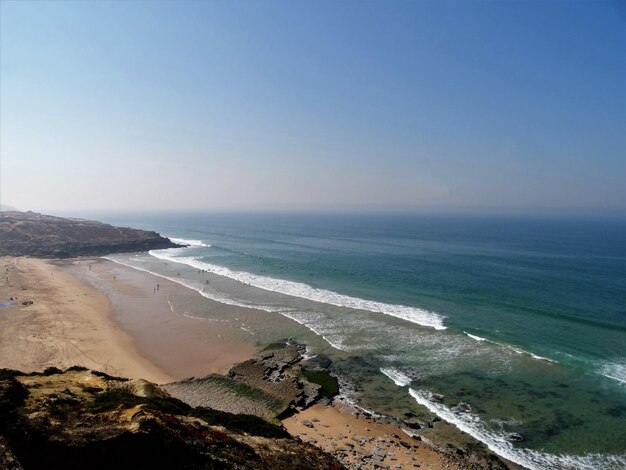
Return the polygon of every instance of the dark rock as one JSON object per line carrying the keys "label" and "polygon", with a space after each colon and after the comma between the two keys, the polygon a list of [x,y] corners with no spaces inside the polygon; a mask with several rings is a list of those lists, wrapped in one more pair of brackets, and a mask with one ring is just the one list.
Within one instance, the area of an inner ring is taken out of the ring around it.
{"label": "dark rock", "polygon": [[204,406],[228,412],[250,414],[270,420],[291,412],[295,409],[302,409],[312,404],[319,394],[320,386],[302,378],[294,376],[288,372],[289,367],[302,359],[302,353],[306,350],[303,345],[287,342],[276,342],[254,355],[250,360],[237,364],[230,369],[227,376],[212,374],[202,378],[188,379],[164,385],[163,388],[171,395],[193,406]]}
{"label": "dark rock", "polygon": [[116,227],[98,222],[79,219],[55,217],[32,212],[2,211],[0,215],[0,256],[30,256],[48,258],[64,258],[82,256],[99,256],[119,252],[133,252],[184,246],[174,243],[155,232],[126,228]]}
{"label": "dark rock", "polygon": [[[84,370],[73,370],[47,375],[41,373],[21,374],[9,371],[0,375],[0,468],[9,470],[34,469],[68,470],[113,468],[125,470],[172,468],[184,470],[228,468],[254,470],[293,468],[318,470],[344,468],[335,458],[312,446],[291,438],[281,426],[267,422],[255,417],[218,412],[207,408],[195,408],[168,396],[154,384],[115,380],[103,374],[96,375]],[[93,389],[107,390],[94,394],[83,391],[86,382]],[[138,390],[150,396],[137,396],[132,390]]]}
{"label": "dark rock", "polygon": [[471,413],[472,409],[471,405],[469,403],[465,402],[459,402],[456,406],[451,409],[454,413]]}
{"label": "dark rock", "polygon": [[329,369],[332,364],[332,360],[325,356],[321,355],[317,355],[309,359],[308,359],[304,365],[304,368],[310,370]]}
{"label": "dark rock", "polygon": [[516,433],[512,433],[507,436],[507,440],[508,440],[511,442],[521,442],[525,439],[524,438],[521,434]]}
{"label": "dark rock", "polygon": [[443,403],[444,399],[444,396],[440,394],[432,394],[431,399],[434,401],[439,403]]}

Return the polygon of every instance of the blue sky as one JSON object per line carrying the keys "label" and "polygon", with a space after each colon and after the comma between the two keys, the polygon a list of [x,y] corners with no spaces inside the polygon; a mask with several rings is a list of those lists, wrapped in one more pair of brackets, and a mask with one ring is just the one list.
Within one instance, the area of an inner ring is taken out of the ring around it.
{"label": "blue sky", "polygon": [[0,2],[0,103],[1,203],[41,211],[120,209],[266,209],[593,212],[626,214],[626,7],[623,2],[322,2]]}

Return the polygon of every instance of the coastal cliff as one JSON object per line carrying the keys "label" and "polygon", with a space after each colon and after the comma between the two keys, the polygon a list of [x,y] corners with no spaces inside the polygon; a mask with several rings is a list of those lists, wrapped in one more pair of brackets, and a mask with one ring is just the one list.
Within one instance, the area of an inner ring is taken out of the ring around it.
{"label": "coastal cliff", "polygon": [[344,468],[334,457],[311,445],[292,438],[283,427],[254,416],[228,413],[205,407],[193,407],[169,395],[165,390],[147,381],[118,378],[80,367],[73,367],[64,371],[49,367],[45,372],[26,374],[5,369],[0,370],[0,468],[13,470],[28,469],[138,468],[217,469],[340,469]]}
{"label": "coastal cliff", "polygon": [[177,247],[181,246],[155,232],[128,228],[117,227],[99,222],[80,219],[56,217],[32,212],[2,211],[0,215],[0,256],[31,256],[45,258],[67,258],[81,256],[99,256],[117,252],[134,252]]}

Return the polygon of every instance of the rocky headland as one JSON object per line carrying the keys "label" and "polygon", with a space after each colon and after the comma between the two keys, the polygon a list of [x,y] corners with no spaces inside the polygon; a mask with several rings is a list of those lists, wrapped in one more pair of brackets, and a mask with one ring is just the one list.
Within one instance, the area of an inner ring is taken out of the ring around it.
{"label": "rocky headland", "polygon": [[45,258],[66,258],[82,256],[100,256],[118,252],[134,252],[177,247],[181,246],[155,232],[114,226],[94,221],[45,215],[32,212],[0,211],[0,256],[29,256]]}

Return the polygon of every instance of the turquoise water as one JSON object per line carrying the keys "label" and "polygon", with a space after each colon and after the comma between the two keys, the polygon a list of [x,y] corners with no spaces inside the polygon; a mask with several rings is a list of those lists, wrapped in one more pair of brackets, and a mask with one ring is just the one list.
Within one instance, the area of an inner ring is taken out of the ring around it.
{"label": "turquoise water", "polygon": [[[249,321],[245,329],[270,342],[273,334],[313,335],[312,351],[332,355],[360,403],[385,412],[427,409],[480,440],[501,455],[529,468],[626,468],[626,220],[604,220],[388,215],[188,215],[98,215],[109,222],[156,230],[167,236],[196,241],[190,248],[114,257],[117,261],[164,275],[203,292],[205,296],[230,304],[255,307],[291,319],[279,327]],[[512,432],[524,436],[523,442],[510,442]],[[389,404],[391,396],[402,405]],[[201,305],[193,310],[202,315]]]}

